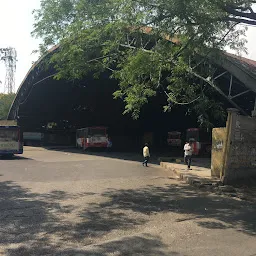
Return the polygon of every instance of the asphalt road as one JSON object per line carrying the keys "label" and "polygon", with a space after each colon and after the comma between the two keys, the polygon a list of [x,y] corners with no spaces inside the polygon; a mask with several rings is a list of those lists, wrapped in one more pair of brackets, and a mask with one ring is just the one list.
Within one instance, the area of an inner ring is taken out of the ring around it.
{"label": "asphalt road", "polygon": [[199,191],[174,179],[168,172],[153,164],[147,168],[138,162],[139,158],[124,154],[81,154],[75,151],[71,153],[61,151],[27,148],[23,156],[8,160],[0,160],[0,255],[46,255],[113,256],[130,255],[165,256],[169,255],[182,256],[218,255],[251,256],[256,255],[256,206],[252,203],[232,198],[227,198]]}

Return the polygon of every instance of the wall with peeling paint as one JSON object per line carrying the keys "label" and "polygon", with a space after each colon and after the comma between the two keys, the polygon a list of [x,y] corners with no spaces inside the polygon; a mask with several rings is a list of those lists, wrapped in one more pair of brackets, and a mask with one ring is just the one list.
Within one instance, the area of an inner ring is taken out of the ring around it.
{"label": "wall with peeling paint", "polygon": [[226,127],[224,128],[214,128],[212,132],[212,152],[211,171],[211,176],[220,178],[223,176],[224,158],[224,152],[227,136],[227,131]]}
{"label": "wall with peeling paint", "polygon": [[256,119],[239,115],[237,111],[231,110],[229,114],[227,125],[230,124],[230,128],[227,134],[227,146],[226,154],[226,159],[224,165],[224,172],[225,178],[229,181],[256,176]]}

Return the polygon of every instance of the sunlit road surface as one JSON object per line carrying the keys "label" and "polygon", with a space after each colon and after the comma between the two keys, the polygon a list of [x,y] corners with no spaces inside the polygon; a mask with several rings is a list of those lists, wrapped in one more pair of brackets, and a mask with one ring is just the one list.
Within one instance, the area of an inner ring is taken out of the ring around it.
{"label": "sunlit road surface", "polygon": [[251,256],[256,254],[256,207],[252,203],[201,192],[172,178],[171,174],[156,165],[152,165],[147,168],[142,166],[141,162],[131,161],[132,157],[120,154],[82,154],[77,151],[57,151],[38,148],[26,148],[23,157],[17,157],[12,160],[0,160],[0,255],[75,255],[108,256],[130,255],[165,256],[169,255],[182,256],[218,255]]}

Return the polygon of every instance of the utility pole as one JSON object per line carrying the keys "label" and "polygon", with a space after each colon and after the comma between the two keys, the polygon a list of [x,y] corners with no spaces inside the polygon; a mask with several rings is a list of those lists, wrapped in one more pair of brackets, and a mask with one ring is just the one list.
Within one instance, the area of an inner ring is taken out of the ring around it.
{"label": "utility pole", "polygon": [[10,94],[15,92],[15,79],[16,67],[17,57],[17,53],[15,49],[11,47],[7,47],[9,48],[0,48],[0,61],[4,61],[6,70],[6,73],[4,87],[4,93]]}

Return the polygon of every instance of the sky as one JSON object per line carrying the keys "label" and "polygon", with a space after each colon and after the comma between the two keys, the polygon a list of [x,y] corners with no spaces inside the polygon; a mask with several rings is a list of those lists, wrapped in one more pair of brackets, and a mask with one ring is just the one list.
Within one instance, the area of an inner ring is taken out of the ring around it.
{"label": "sky", "polygon": [[[32,51],[38,49],[39,41],[34,38],[32,38],[30,33],[33,29],[33,25],[34,19],[32,13],[33,10],[40,7],[40,0],[0,0],[0,48],[9,47],[14,47],[17,51],[17,59],[16,82],[15,88],[17,90],[27,73],[32,65],[32,62],[37,60],[38,56],[32,53]],[[248,55],[243,56],[252,59],[256,61],[256,27],[249,27],[247,34],[248,46],[247,44],[248,51]],[[3,86],[5,78],[5,71],[4,64],[0,62],[0,81],[2,81],[2,85],[0,82],[0,92],[4,91],[3,90]]]}
{"label": "sky", "polygon": [[[32,62],[37,60],[38,56],[31,54],[33,50],[38,49],[39,41],[31,37],[30,33],[33,29],[33,21],[34,19],[32,13],[33,9],[40,7],[40,0],[0,0],[0,48],[9,47],[14,47],[17,52],[17,58],[16,83],[16,91],[30,68],[32,66]],[[0,65],[0,81],[2,81],[2,85],[0,82],[0,92],[2,92],[5,78],[5,70],[3,62]]]}

